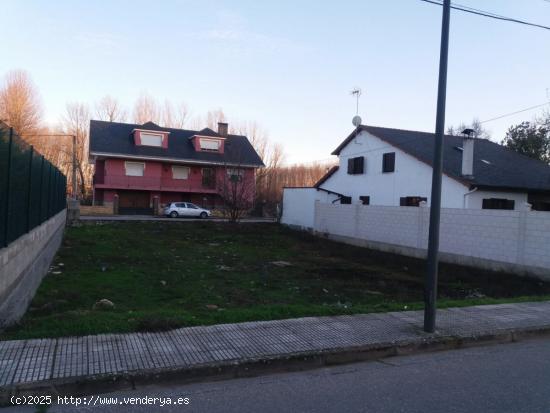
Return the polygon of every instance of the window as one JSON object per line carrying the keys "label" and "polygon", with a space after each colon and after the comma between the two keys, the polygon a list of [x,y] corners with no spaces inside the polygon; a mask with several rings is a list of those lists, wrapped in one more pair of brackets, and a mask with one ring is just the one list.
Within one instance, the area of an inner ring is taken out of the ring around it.
{"label": "window", "polygon": [[237,182],[243,181],[242,180],[244,175],[244,169],[230,168],[228,169],[227,170],[227,176],[229,177],[230,181]]}
{"label": "window", "polygon": [[400,200],[400,206],[412,206],[419,207],[421,202],[427,202],[427,198],[426,197],[414,196],[409,196],[405,197],[401,197]]}
{"label": "window", "polygon": [[489,198],[487,199],[483,199],[482,204],[482,209],[494,209],[513,210],[515,206],[515,201],[513,200],[504,199],[500,198]]}
{"label": "window", "polygon": [[141,131],[140,136],[141,145],[161,147],[162,145],[163,136],[162,134],[158,134],[142,132]]}
{"label": "window", "polygon": [[125,162],[125,170],[126,176],[143,176],[144,174],[145,163],[132,162]]}
{"label": "window", "polygon": [[383,159],[382,172],[385,173],[394,172],[395,170],[395,152],[390,152],[392,153],[384,153],[383,155]]}
{"label": "window", "polygon": [[187,208],[194,209],[199,209],[196,205],[191,203],[187,203],[186,206],[187,204]]}
{"label": "window", "polygon": [[364,157],[356,157],[354,158],[349,158],[348,161],[348,174],[363,174],[364,172]]}
{"label": "window", "polygon": [[360,196],[359,198],[361,201],[363,205],[369,205],[370,203],[370,196]]}
{"label": "window", "polygon": [[220,145],[220,141],[215,139],[207,139],[201,138],[200,141],[200,149],[203,151],[213,151],[218,152],[219,150]]}
{"label": "window", "polygon": [[202,168],[202,186],[206,188],[214,188],[215,186],[215,178],[214,169],[210,168]]}
{"label": "window", "polygon": [[351,204],[352,202],[352,198],[347,196],[344,196],[340,198],[340,204]]}
{"label": "window", "polygon": [[189,167],[181,166],[172,166],[172,175],[173,179],[177,179],[184,180],[188,179],[189,175],[190,168]]}

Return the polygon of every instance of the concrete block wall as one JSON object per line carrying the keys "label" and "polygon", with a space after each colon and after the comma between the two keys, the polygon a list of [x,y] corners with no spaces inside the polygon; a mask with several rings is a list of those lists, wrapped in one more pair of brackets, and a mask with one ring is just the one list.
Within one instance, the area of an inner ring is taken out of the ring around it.
{"label": "concrete block wall", "polygon": [[0,329],[17,321],[25,312],[33,297],[35,292],[46,273],[61,243],[66,220],[66,210],[64,210],[17,239],[4,248],[0,249]]}
{"label": "concrete block wall", "polygon": [[299,229],[312,230],[314,226],[315,202],[318,201],[325,203],[330,203],[338,198],[336,195],[332,194],[312,188],[284,188],[283,205],[283,213],[281,221],[282,223]]}
{"label": "concrete block wall", "polygon": [[522,224],[522,228],[524,232],[524,237],[523,258],[525,263],[545,268],[550,268],[550,213],[546,212],[537,212],[533,211],[526,214],[525,220]]}
{"label": "concrete block wall", "polygon": [[[444,208],[441,213],[440,252],[443,261],[539,276],[550,279],[550,213],[544,212]],[[401,207],[327,204],[315,202],[314,231],[332,238],[359,245],[425,258],[428,241],[429,219],[429,207]]]}

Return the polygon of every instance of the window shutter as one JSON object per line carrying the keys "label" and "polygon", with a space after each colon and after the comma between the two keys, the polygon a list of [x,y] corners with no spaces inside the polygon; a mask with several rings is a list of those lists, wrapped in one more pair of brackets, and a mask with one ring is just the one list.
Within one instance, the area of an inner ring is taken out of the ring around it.
{"label": "window shutter", "polygon": [[507,199],[499,198],[487,198],[482,200],[482,209],[496,209],[513,210],[515,206],[515,202],[516,201]]}
{"label": "window shutter", "polygon": [[407,198],[405,197],[400,197],[400,206],[407,206]]}
{"label": "window shutter", "polygon": [[394,172],[395,170],[395,152],[391,152],[393,153],[387,153],[383,154],[383,166],[382,171],[385,172]]}
{"label": "window shutter", "polygon": [[361,157],[354,158],[356,159],[356,164],[355,173],[358,174],[363,174],[364,172],[364,158],[363,156]]}
{"label": "window shutter", "polygon": [[349,158],[348,161],[348,174],[353,174],[354,172],[354,158]]}

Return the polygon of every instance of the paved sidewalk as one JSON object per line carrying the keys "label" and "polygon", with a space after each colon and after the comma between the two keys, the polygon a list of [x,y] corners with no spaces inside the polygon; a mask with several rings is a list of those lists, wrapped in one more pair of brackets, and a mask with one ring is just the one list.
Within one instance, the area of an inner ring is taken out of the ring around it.
{"label": "paved sidewalk", "polygon": [[185,328],[159,333],[116,334],[52,339],[41,339],[0,342],[0,403],[6,403],[10,394],[34,393],[38,391],[84,393],[101,390],[96,386],[103,384],[103,390],[132,387],[137,383],[156,381],[164,376],[171,379],[194,379],[223,373],[227,377],[242,376],[269,365],[283,370],[293,362],[310,363],[309,366],[380,357],[435,348],[450,348],[473,342],[492,340],[509,341],[527,334],[550,332],[550,302],[492,305],[438,310],[438,330],[434,335],[422,332],[422,311],[414,311],[345,316],[294,319]]}
{"label": "paved sidewalk", "polygon": [[[159,216],[145,215],[80,215],[80,221],[150,221],[183,222],[193,222],[197,221],[206,222],[228,222],[229,220],[225,218],[211,217],[207,219],[195,218],[171,218]],[[244,218],[239,221],[239,223],[271,223],[276,222],[276,218]]]}

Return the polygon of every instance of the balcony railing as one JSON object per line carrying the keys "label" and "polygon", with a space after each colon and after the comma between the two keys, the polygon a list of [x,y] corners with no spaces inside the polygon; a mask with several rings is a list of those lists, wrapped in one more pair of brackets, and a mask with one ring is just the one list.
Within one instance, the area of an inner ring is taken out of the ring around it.
{"label": "balcony railing", "polygon": [[94,183],[96,187],[123,189],[159,190],[168,191],[203,192],[216,192],[216,187],[211,181],[205,182],[187,179],[177,179],[157,177],[137,176],[115,175],[104,175],[101,180],[94,176]]}

